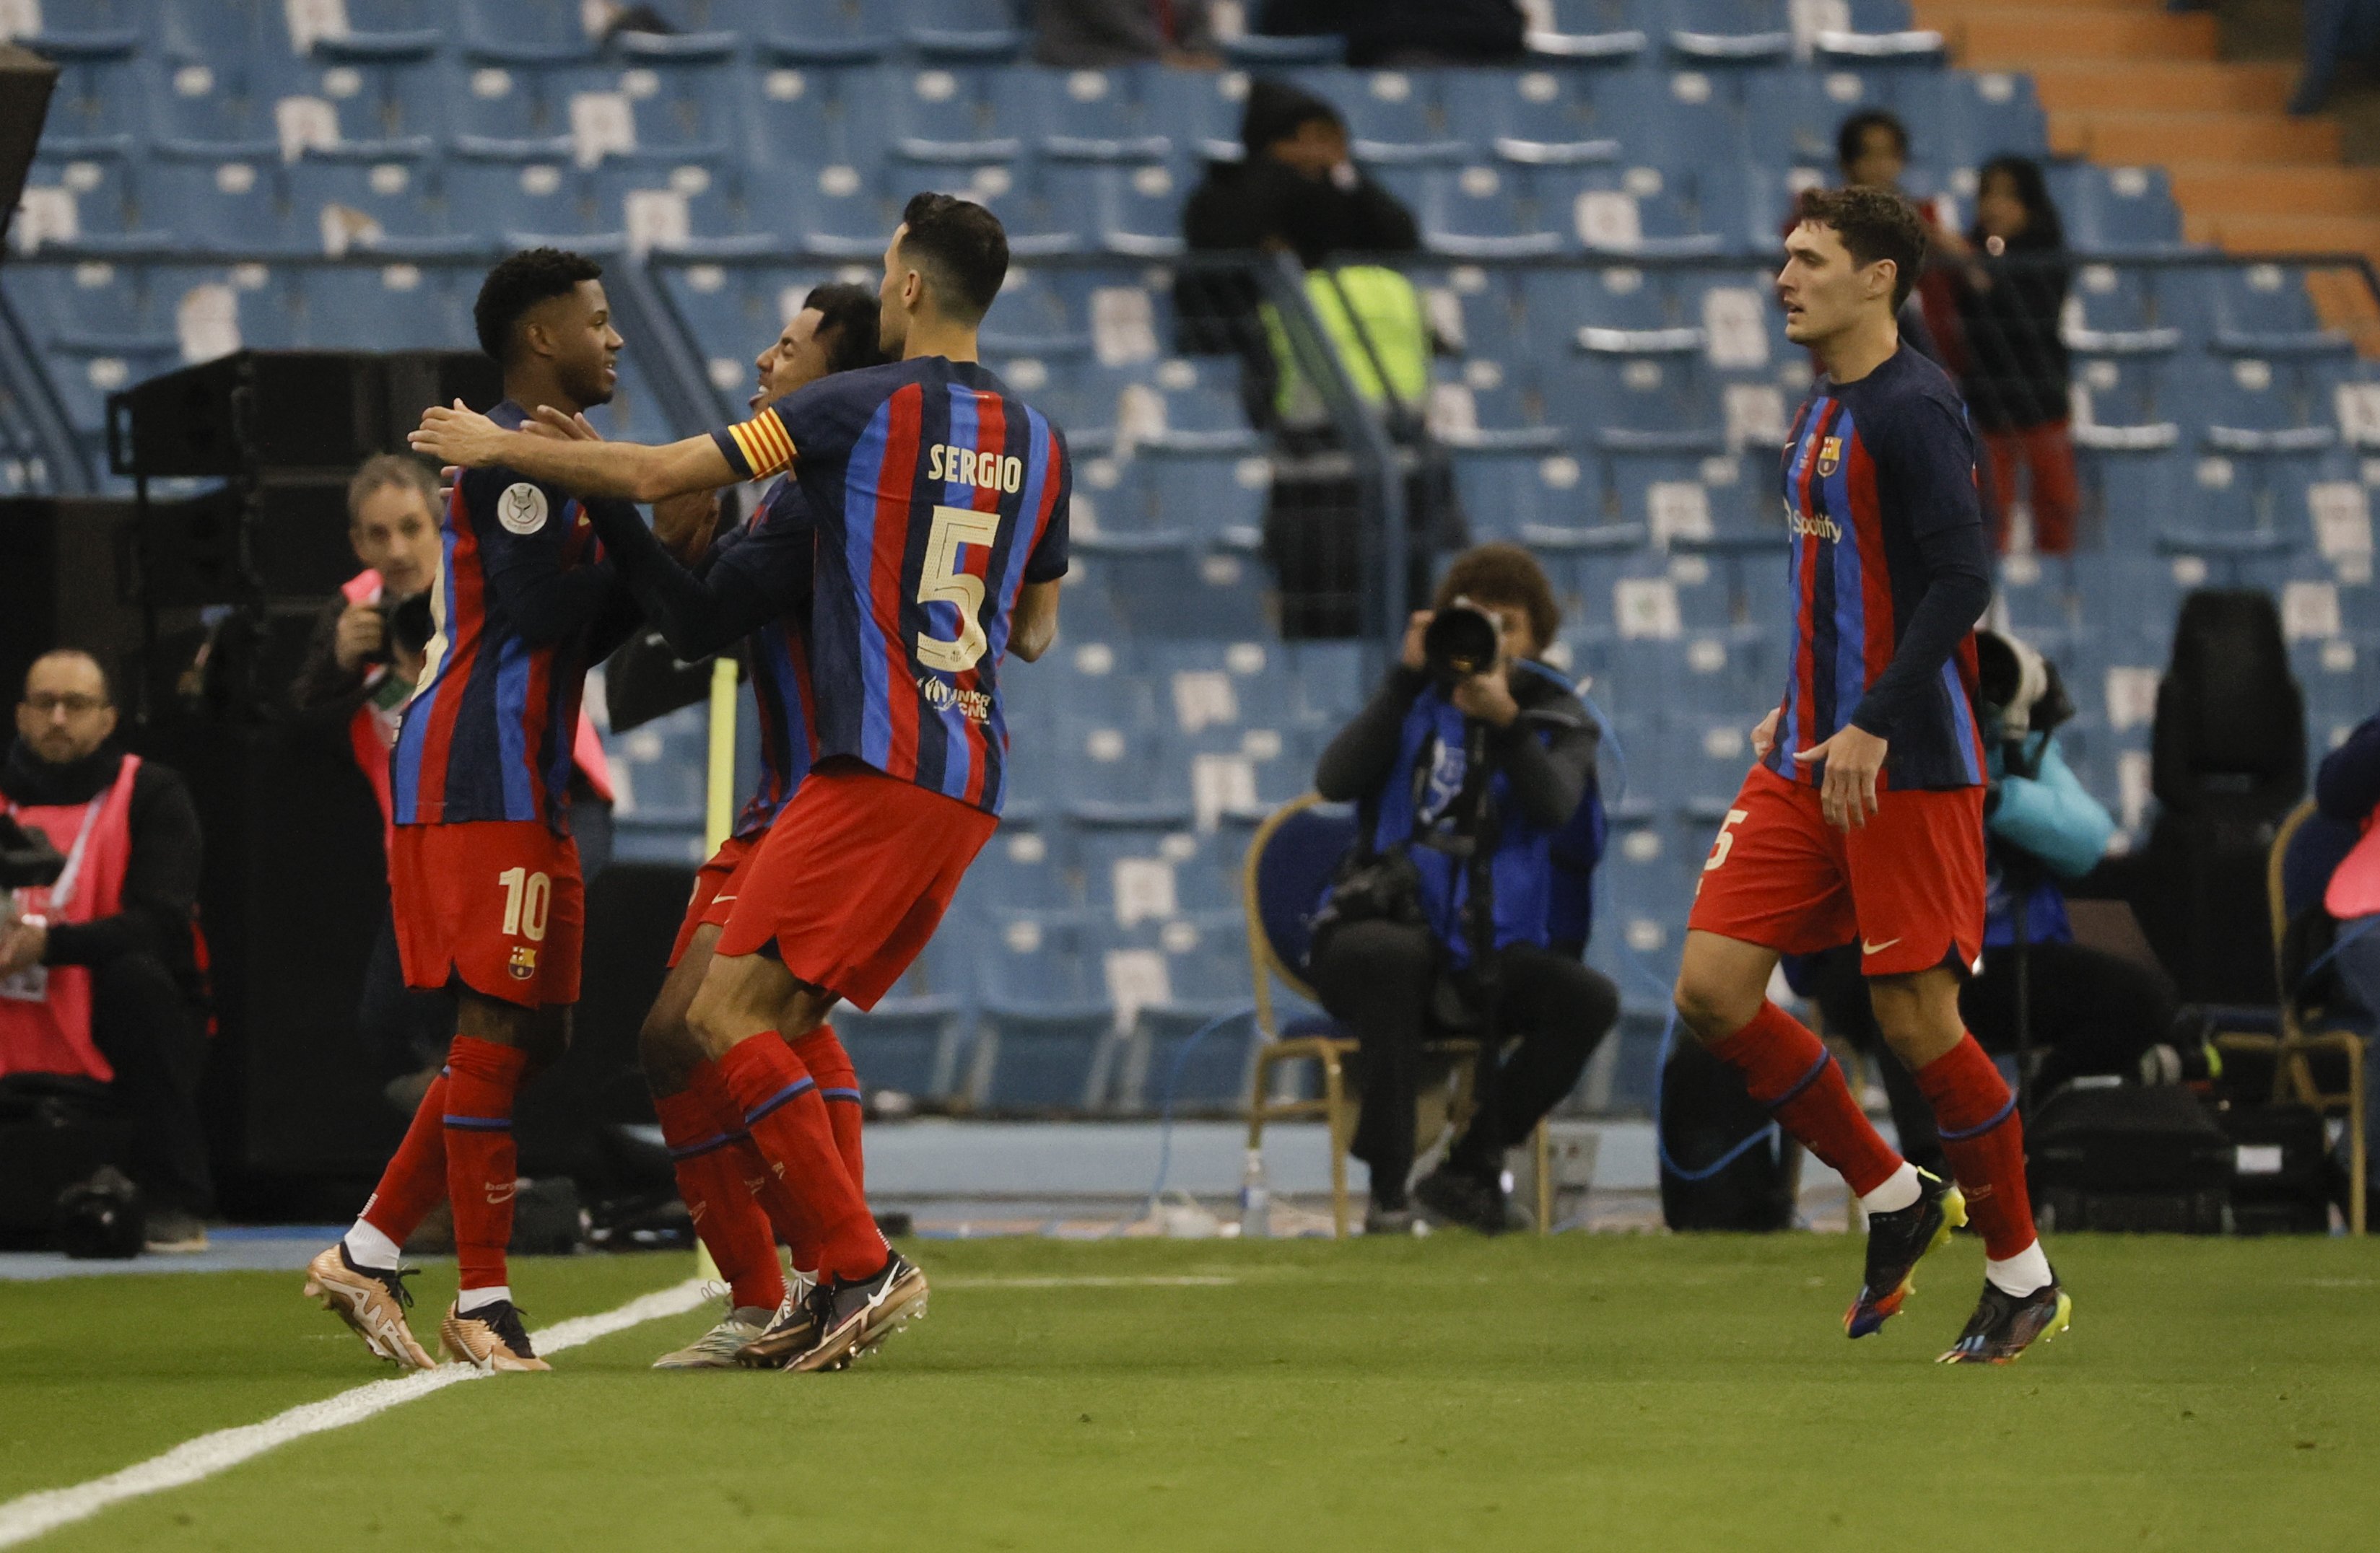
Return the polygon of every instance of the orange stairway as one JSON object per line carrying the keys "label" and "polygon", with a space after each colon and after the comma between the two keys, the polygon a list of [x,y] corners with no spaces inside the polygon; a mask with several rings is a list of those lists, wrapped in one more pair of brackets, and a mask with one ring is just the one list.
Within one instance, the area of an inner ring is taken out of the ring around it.
{"label": "orange stairway", "polygon": [[2292,118],[2284,112],[2296,67],[2289,63],[2229,63],[2220,60],[2217,23],[2210,14],[2169,14],[2161,0],[1912,0],[1920,25],[1943,31],[1957,63],[1967,67],[2030,73],[2047,115],[2053,150],[2109,164],[2161,164],[2168,170],[2188,237],[2238,252],[2358,252],[2380,261],[2380,170],[2343,165],[2338,126],[2324,118]]}

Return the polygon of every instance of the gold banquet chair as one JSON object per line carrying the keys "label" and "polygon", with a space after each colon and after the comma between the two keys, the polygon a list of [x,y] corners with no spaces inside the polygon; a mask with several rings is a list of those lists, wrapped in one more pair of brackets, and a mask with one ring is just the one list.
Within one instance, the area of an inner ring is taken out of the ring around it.
{"label": "gold banquet chair", "polygon": [[[2365,1233],[2367,1216],[2364,1062],[2365,1038],[2356,1031],[2329,1023],[2326,1008],[2301,1011],[2289,985],[2293,969],[2284,960],[2288,926],[2298,911],[2318,901],[2332,871],[2357,837],[2344,826],[2319,816],[2311,798],[2303,801],[2279,823],[2267,855],[2267,892],[2279,999],[2278,1034],[2223,1030],[2214,1037],[2220,1049],[2272,1061],[2275,1067],[2271,1100],[2301,1102],[2322,1116],[2345,1113],[2350,1165],[2348,1227],[2355,1234]],[[2325,1087],[2324,1077],[2344,1067],[2340,1086]]]}
{"label": "gold banquet chair", "polygon": [[[1359,1099],[1350,1089],[1349,1062],[1359,1043],[1325,1019],[1302,1021],[1300,1033],[1284,1034],[1276,1006],[1277,984],[1318,1008],[1320,1001],[1301,970],[1307,944],[1308,920],[1338,862],[1356,839],[1353,811],[1308,793],[1269,816],[1252,835],[1242,869],[1257,1025],[1264,1041],[1257,1054],[1249,1104],[1248,1148],[1260,1152],[1264,1127],[1272,1121],[1322,1119],[1329,1130],[1333,1233],[1344,1239],[1351,1226],[1346,1161],[1359,1114]],[[1451,1036],[1427,1042],[1429,1052],[1451,1065],[1453,1084],[1444,1101],[1447,1126],[1458,1130],[1470,1113],[1478,1043]],[[1539,1233],[1549,1232],[1552,1204],[1549,1131],[1542,1121],[1535,1134],[1536,1222]],[[1319,1066],[1322,1093],[1318,1098],[1275,1098],[1281,1068],[1308,1062]],[[1437,1096],[1425,1092],[1423,1108],[1435,1112]]]}

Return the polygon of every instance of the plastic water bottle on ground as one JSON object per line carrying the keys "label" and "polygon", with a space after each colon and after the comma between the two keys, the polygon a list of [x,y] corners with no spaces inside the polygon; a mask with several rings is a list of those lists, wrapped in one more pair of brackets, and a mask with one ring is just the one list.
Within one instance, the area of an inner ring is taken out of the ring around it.
{"label": "plastic water bottle on ground", "polygon": [[1240,1233],[1242,1238],[1268,1238],[1270,1233],[1269,1196],[1261,1150],[1250,1147],[1246,1154],[1240,1193]]}

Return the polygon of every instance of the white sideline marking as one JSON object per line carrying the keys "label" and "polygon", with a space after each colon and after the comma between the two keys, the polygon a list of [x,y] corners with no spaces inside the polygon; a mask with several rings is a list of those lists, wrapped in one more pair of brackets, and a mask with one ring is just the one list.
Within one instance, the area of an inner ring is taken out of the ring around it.
{"label": "white sideline marking", "polygon": [[[317,1401],[295,1407],[261,1423],[225,1429],[195,1438],[156,1457],[86,1483],[27,1494],[0,1504],[0,1547],[15,1546],[91,1516],[115,1503],[198,1482],[299,1438],[355,1424],[459,1382],[484,1378],[483,1371],[451,1362],[432,1370],[370,1383]],[[686,1312],[704,1304],[701,1280],[692,1280],[642,1296],[608,1312],[565,1320],[532,1335],[540,1356],[578,1346],[650,1321]]]}

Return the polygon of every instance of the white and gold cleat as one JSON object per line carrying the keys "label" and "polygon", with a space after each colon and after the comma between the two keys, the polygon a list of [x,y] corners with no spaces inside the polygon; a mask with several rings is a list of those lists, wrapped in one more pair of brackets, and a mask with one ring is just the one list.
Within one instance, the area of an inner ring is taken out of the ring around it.
{"label": "white and gold cleat", "polygon": [[470,1365],[485,1373],[551,1370],[549,1365],[535,1355],[516,1307],[508,1301],[497,1301],[465,1314],[451,1305],[440,1327],[442,1349],[449,1358]]}
{"label": "white and gold cleat", "polygon": [[429,1370],[434,1362],[411,1331],[405,1313],[414,1302],[401,1280],[416,1272],[414,1268],[378,1269],[358,1266],[347,1254],[343,1242],[322,1251],[309,1265],[303,1292],[339,1317],[361,1338],[372,1354],[408,1369]]}

